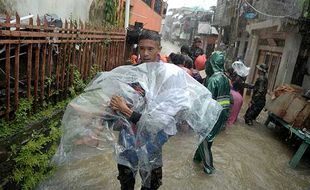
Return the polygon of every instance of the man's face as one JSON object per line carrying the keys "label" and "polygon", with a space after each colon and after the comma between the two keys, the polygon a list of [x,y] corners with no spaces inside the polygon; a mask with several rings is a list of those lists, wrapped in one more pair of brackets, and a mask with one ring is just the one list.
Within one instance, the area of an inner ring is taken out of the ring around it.
{"label": "man's face", "polygon": [[154,62],[158,61],[158,55],[160,52],[161,48],[159,44],[160,43],[153,40],[145,39],[143,39],[139,41],[138,48],[140,56],[142,63],[147,62]]}

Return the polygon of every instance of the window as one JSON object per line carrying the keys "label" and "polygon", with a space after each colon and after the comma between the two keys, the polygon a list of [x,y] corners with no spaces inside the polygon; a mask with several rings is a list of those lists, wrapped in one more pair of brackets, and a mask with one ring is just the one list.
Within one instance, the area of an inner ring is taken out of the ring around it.
{"label": "window", "polygon": [[143,0],[147,5],[151,7],[152,3],[152,0]]}
{"label": "window", "polygon": [[155,12],[158,12],[156,13],[161,14],[162,2],[162,0],[155,0],[155,4],[154,8]]}

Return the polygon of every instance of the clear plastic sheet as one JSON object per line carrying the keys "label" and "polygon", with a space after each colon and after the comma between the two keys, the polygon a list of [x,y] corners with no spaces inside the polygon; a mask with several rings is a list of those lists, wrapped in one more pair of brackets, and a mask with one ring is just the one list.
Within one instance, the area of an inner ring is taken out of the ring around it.
{"label": "clear plastic sheet", "polygon": [[[115,158],[118,164],[126,165],[135,171],[140,170],[144,176],[142,176],[142,182],[146,187],[150,183],[149,179],[150,171],[155,168],[162,166],[162,146],[169,138],[177,133],[177,124],[187,122],[192,129],[198,136],[197,145],[205,138],[212,129],[217,120],[222,108],[212,97],[211,93],[202,85],[177,66],[170,64],[159,62],[161,63],[147,63],[136,66],[121,66],[109,72],[103,72],[97,75],[93,81],[88,85],[83,93],[69,103],[65,112],[63,119],[63,134],[60,145],[56,154],[52,161],[57,164],[68,164],[77,160],[84,159],[88,159],[99,154],[104,154],[104,150],[113,148],[115,153]],[[123,97],[126,101],[131,109],[142,114],[141,118],[135,126],[122,114],[114,111],[109,107],[110,100],[113,95],[118,95]]]}
{"label": "clear plastic sheet", "polygon": [[238,75],[242,77],[244,77],[248,76],[250,69],[250,67],[247,67],[243,62],[239,61],[235,61],[232,65],[232,67],[237,74]]}

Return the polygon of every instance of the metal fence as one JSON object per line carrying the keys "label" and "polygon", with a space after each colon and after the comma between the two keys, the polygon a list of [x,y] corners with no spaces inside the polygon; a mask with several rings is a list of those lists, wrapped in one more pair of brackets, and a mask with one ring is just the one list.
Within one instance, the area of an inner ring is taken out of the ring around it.
{"label": "metal fence", "polygon": [[51,23],[44,17],[37,17],[35,26],[32,16],[20,18],[17,13],[14,20],[8,14],[0,26],[0,117],[4,117],[8,118],[18,109],[20,98],[32,98],[35,103],[34,107],[38,107],[55,94],[65,97],[68,92],[68,88],[73,84],[74,71],[78,70],[83,80],[87,80],[90,75],[91,70],[95,65],[97,69],[104,71],[110,70],[124,63],[125,38],[126,38],[124,29],[110,28],[93,28],[79,21],[79,23],[66,20],[61,28],[53,27]]}

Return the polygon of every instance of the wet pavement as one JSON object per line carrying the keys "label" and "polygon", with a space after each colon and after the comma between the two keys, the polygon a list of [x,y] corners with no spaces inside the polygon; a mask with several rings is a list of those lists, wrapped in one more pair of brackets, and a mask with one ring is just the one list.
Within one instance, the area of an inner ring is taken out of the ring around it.
{"label": "wet pavement", "polygon": [[[215,139],[213,146],[214,165],[216,169],[215,175],[206,175],[202,170],[202,166],[192,163],[192,157],[195,150],[196,139],[190,130],[186,130],[173,137],[164,145],[163,154],[164,163],[163,172],[163,184],[159,189],[166,190],[190,190],[194,189],[225,190],[259,190],[263,189],[274,190],[307,190],[310,186],[310,162],[309,155],[303,158],[301,162],[296,169],[290,168],[288,163],[296,149],[289,147],[280,137],[278,133],[262,125],[265,119],[263,112],[254,126],[246,126],[242,118],[246,105],[245,103],[243,109],[236,124],[220,133]],[[121,189],[118,180],[116,179],[118,174],[112,151],[103,151],[101,155],[87,160],[78,161],[71,165],[59,169],[53,177],[41,185],[39,189],[72,189],[76,190],[81,189]],[[170,45],[169,51],[163,50],[169,53],[176,50],[174,44],[167,44]],[[140,177],[137,176],[137,180],[136,189],[139,189]]]}

